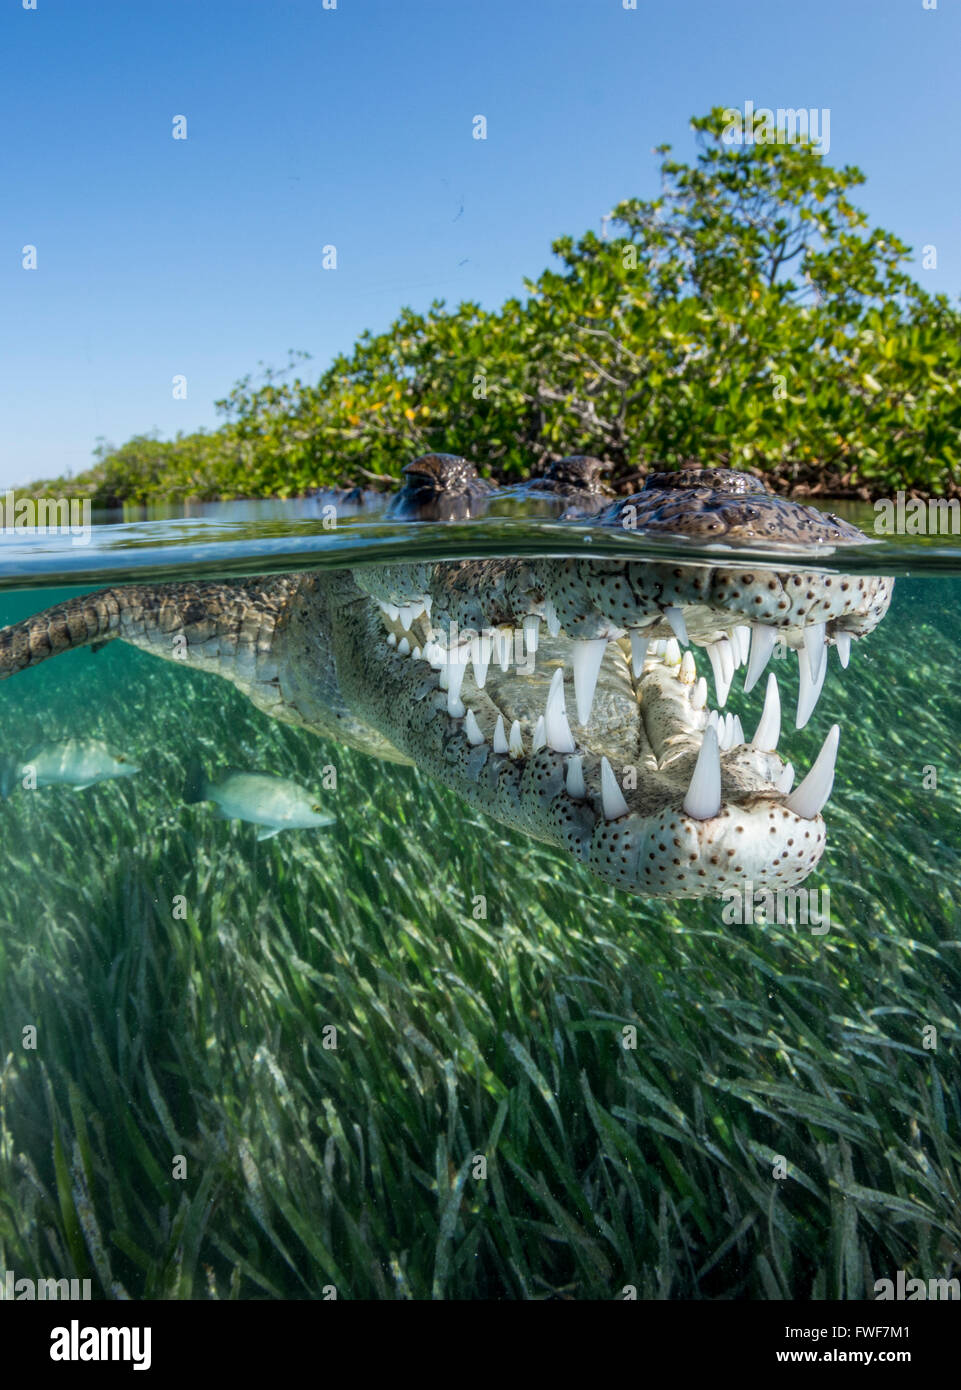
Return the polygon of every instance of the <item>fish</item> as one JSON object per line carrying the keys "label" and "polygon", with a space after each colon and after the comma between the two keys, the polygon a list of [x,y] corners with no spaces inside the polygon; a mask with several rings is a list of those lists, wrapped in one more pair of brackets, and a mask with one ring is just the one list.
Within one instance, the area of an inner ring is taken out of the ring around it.
{"label": "fish", "polygon": [[234,768],[227,768],[216,782],[209,780],[199,759],[193,759],[189,766],[184,789],[184,799],[187,804],[209,801],[215,803],[222,819],[238,819],[259,826],[257,841],[269,839],[287,829],[321,828],[335,823],[336,818],[323,814],[323,809],[312,793],[290,779]]}
{"label": "fish", "polygon": [[[58,741],[46,741],[36,745],[16,768],[16,778],[24,786],[40,787],[54,785],[67,785],[78,790],[112,779],[133,776],[141,770],[140,765],[124,754],[114,752],[102,741],[74,738]],[[5,775],[2,782],[7,786],[7,780]]]}

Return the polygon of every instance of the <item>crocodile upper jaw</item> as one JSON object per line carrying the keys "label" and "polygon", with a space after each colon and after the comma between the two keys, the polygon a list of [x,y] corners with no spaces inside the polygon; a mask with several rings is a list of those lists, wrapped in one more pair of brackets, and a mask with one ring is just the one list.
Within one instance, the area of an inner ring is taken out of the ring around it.
{"label": "crocodile upper jaw", "polygon": [[[795,789],[793,771],[776,752],[781,719],[776,677],[769,676],[766,709],[756,733],[746,735],[733,716],[712,711],[693,653],[708,654],[716,705],[724,708],[736,669],[746,665],[749,686],[756,684],[778,639],[796,650],[801,672],[798,728],[810,718],[825,679],[828,648],[835,645],[845,665],[852,637],[862,637],[878,623],[890,600],[891,581],[802,572],[606,560],[505,560],[370,568],[354,575],[369,597],[354,605],[350,622],[336,624],[348,702],[399,749],[474,805],[536,837],[561,845],[603,878],[638,894],[679,897],[720,894],[739,884],[786,887],[803,880],[819,860],[826,839],[820,811],[830,794],[838,736],[833,728],[808,778]],[[694,649],[683,654],[676,633]]]}

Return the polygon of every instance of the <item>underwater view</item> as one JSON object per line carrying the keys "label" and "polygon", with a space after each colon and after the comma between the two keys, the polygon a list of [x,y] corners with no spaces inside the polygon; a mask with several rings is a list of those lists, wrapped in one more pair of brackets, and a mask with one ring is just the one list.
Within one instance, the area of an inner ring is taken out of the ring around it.
{"label": "underwater view", "polygon": [[770,497],[744,476],[713,470],[645,485],[633,531],[620,501],[607,521],[514,511],[442,522],[353,512],[328,525],[320,499],[94,527],[91,544],[19,539],[0,601],[0,711],[5,731],[0,809],[0,1263],[24,1276],[90,1279],[94,1298],[866,1299],[899,1271],[955,1280],[961,1268],[961,1092],[955,1052],[960,1020],[961,582],[956,549],[927,541],[861,542],[852,523]]}
{"label": "underwater view", "polygon": [[[634,1304],[614,1320],[632,1359],[711,1377],[792,1363],[949,1366],[961,1274],[961,201],[948,134],[957,128],[961,7],[932,0],[810,1],[800,10],[609,0],[271,0],[16,0],[0,7],[4,160],[0,268],[0,1320],[8,1365],[97,1362],[179,1378],[364,1369],[382,1307],[479,1322],[490,1304]],[[591,1359],[607,1368],[612,1349],[604,1312]],[[552,1348],[572,1378],[565,1327]]]}

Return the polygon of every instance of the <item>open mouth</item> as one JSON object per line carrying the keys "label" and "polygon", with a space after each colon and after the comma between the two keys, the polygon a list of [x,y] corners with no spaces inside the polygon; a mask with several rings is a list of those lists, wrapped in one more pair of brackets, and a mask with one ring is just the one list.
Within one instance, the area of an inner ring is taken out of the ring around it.
{"label": "open mouth", "polygon": [[[405,579],[429,582],[417,592],[400,581],[406,566],[361,580],[372,596],[391,736],[420,764],[479,807],[539,838],[560,843],[601,877],[640,895],[677,897],[718,895],[739,884],[776,887],[795,885],[814,869],[826,845],[822,810],[831,794],[840,733],[835,724],[800,782],[780,751],[782,712],[777,677],[768,671],[763,711],[756,729],[745,731],[738,716],[726,709],[735,676],[743,670],[745,692],[761,682],[773,655],[796,655],[800,675],[795,727],[807,725],[823,689],[831,646],[845,668],[853,641],[871,631],[888,607],[892,581],[805,573],[741,572],[618,561],[551,560],[410,567]],[[476,623],[482,608],[493,621]]]}
{"label": "open mouth", "polygon": [[[800,672],[796,727],[809,722],[823,688],[831,646],[846,667],[853,642],[871,634],[890,606],[893,579],[813,570],[820,556],[866,539],[843,520],[766,493],[756,479],[721,468],[652,476],[641,492],[610,507],[598,524],[624,527],[626,522],[669,540],[664,559],[548,556],[361,564],[346,569],[236,581],[132,585],[79,596],[0,631],[0,680],[73,647],[118,639],[228,678],[266,713],[389,760],[413,763],[491,817],[564,849],[601,878],[639,895],[685,897],[725,894],[730,889],[791,887],[812,871],[825,847],[822,809],[831,793],[840,732],[834,725],[800,784],[778,750],[782,714],[776,677],[769,673],[762,717],[750,736],[726,706],[736,672],[744,668],[746,691],[760,682],[773,656],[796,652]],[[441,479],[465,478],[470,514],[478,481],[463,460],[432,456]],[[708,539],[709,558],[694,558],[681,542]],[[757,562],[734,558],[742,542],[766,551]]]}

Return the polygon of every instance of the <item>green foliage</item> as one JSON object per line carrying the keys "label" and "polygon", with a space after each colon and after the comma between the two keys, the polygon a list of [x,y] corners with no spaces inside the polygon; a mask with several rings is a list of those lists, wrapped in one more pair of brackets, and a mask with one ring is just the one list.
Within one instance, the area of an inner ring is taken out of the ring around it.
{"label": "green foliage", "polygon": [[951,493],[961,487],[961,313],[943,296],[929,296],[905,271],[910,249],[888,231],[871,227],[848,194],[865,180],[855,167],[831,168],[812,144],[727,144],[722,111],[694,120],[699,149],[695,165],[676,162],[662,145],[662,194],[655,201],[629,199],[613,210],[613,239],[561,237],[552,247],[560,264],[526,285],[527,295],[490,312],[470,301],[450,310],[438,300],[423,315],[406,308],[384,334],[366,333],[313,384],[292,373],[305,354],[292,354],[287,369],[242,380],[219,406],[226,418],[222,429],[161,442],[140,437],[100,455],[96,466],[71,485],[103,502],[190,496],[294,495],[314,486],[359,481],[366,473],[395,475],[407,458],[428,450],[460,452],[501,479],[518,478],[564,452],[586,451],[608,457],[625,485],[653,464],[673,465],[691,457],[763,473],[779,485],[837,494],[884,495],[898,488]]}

